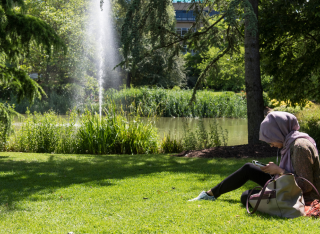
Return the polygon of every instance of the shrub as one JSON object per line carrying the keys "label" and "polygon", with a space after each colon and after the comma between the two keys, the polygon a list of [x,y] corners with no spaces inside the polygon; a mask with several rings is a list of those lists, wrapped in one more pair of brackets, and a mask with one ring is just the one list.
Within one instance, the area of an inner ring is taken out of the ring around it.
{"label": "shrub", "polygon": [[299,121],[300,127],[300,131],[304,132],[310,135],[316,141],[318,148],[320,144],[320,105],[317,105],[313,104],[310,108],[306,108],[296,115]]}
{"label": "shrub", "polygon": [[301,122],[301,131],[305,132],[311,136],[316,142],[318,147],[320,144],[320,117],[318,117],[314,116],[309,119],[302,121]]}
{"label": "shrub", "polygon": [[271,100],[266,92],[263,92],[263,95],[264,107],[270,107],[271,106],[271,102],[270,104]]}

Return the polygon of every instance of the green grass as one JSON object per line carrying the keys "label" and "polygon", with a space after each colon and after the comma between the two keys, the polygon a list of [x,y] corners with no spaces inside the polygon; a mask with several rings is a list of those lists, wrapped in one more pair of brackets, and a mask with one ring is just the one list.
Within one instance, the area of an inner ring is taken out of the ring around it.
{"label": "green grass", "polygon": [[[316,233],[320,226],[320,221],[303,217],[292,220],[269,216],[264,214],[248,215],[239,200],[242,191],[252,188],[254,184],[250,182],[236,191],[223,195],[216,202],[206,201],[190,203],[186,201],[198,195],[200,191],[210,188],[251,159],[205,159],[179,158],[166,155],[110,155],[106,156],[86,155],[68,155],[11,153],[5,152],[0,154],[1,171],[0,176],[1,187],[0,194],[0,233],[66,233],[70,232],[79,233],[289,233]],[[262,161],[268,162],[269,158]]]}

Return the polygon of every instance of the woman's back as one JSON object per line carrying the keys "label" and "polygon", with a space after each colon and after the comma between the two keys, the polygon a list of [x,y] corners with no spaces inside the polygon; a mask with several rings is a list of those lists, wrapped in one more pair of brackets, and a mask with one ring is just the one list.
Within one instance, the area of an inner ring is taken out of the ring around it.
{"label": "woman's back", "polygon": [[[290,146],[290,151],[292,167],[294,168],[294,173],[312,182],[320,193],[320,167],[319,156],[317,151],[314,145],[308,140],[304,138],[297,138]],[[315,199],[319,199],[317,194],[312,187],[312,186],[303,181],[298,179],[297,183],[304,193],[304,198],[306,202],[311,201]]]}

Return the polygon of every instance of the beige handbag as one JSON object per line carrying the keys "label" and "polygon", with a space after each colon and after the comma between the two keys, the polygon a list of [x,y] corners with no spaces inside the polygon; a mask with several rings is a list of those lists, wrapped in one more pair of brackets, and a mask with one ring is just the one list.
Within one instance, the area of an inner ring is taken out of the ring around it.
{"label": "beige handbag", "polygon": [[[259,186],[254,188],[250,193],[248,197],[246,206],[248,214],[252,214],[258,210],[258,211],[272,215],[288,218],[295,218],[301,216],[305,216],[305,205],[302,191],[297,184],[295,179],[295,175],[291,174],[285,174],[275,179],[271,179],[267,182],[263,188]],[[257,194],[251,195],[253,190],[258,188],[263,189]],[[317,189],[313,186],[311,182],[301,177],[296,176],[297,178],[301,178],[311,184],[318,194],[319,196]],[[249,211],[249,203],[254,208],[252,212]]]}

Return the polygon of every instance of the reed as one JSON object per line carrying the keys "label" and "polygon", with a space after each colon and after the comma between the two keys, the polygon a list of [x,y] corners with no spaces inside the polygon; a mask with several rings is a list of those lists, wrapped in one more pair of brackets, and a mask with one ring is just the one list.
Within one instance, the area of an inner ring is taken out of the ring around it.
{"label": "reed", "polygon": [[108,90],[105,94],[105,105],[111,102],[114,102],[118,108],[122,108],[127,114],[138,114],[142,116],[181,117],[191,117],[214,118],[222,117],[245,118],[246,116],[246,102],[244,98],[232,92],[215,92],[206,90],[198,91],[197,94],[197,101],[189,105],[192,93],[192,90],[166,90],[162,88],[156,88],[152,89],[145,87],[139,88],[123,89],[119,91],[113,90]]}
{"label": "reed", "polygon": [[160,143],[160,152],[163,153],[179,153],[183,151],[184,147],[183,143],[181,139],[177,139],[176,136],[172,136],[170,132],[166,135],[164,135],[164,136]]}
{"label": "reed", "polygon": [[68,120],[64,120],[61,116],[57,115],[53,111],[45,112],[42,116],[42,114],[36,112],[32,114],[27,109],[27,116],[22,123],[20,128],[16,129],[14,133],[10,138],[7,146],[9,150],[16,151],[26,152],[49,153],[55,152],[56,153],[70,153],[74,152],[73,144],[74,138],[75,129],[76,115],[75,111],[68,116]]}
{"label": "reed", "polygon": [[224,130],[218,125],[216,121],[213,122],[215,123],[210,124],[210,128],[208,129],[205,128],[204,124],[202,119],[199,120],[197,128],[195,130],[191,129],[187,120],[188,119],[184,120],[184,129],[185,135],[183,139],[183,148],[186,150],[204,149],[214,147],[225,146],[227,145],[228,137],[228,132],[226,129]]}
{"label": "reed", "polygon": [[145,154],[158,152],[157,131],[151,122],[144,124],[139,120],[139,116],[135,116],[132,120],[127,120],[124,116],[113,113],[108,115],[108,113],[100,119],[100,117],[97,113],[93,114],[87,110],[81,119],[81,123],[76,135],[76,153],[106,154],[114,153],[121,154]]}
{"label": "reed", "polygon": [[16,130],[7,143],[7,150],[23,152],[52,153],[80,153],[103,154],[115,153],[120,154],[145,154],[158,152],[158,141],[157,130],[151,122],[143,123],[139,120],[139,116],[135,116],[132,120],[127,120],[123,115],[115,114],[114,109],[110,113],[106,112],[102,119],[97,113],[93,113],[87,110],[81,115],[74,109],[70,114],[67,119],[63,119],[52,111],[47,112],[42,115],[38,113],[32,114],[27,110],[27,117],[22,123],[20,129]]}

